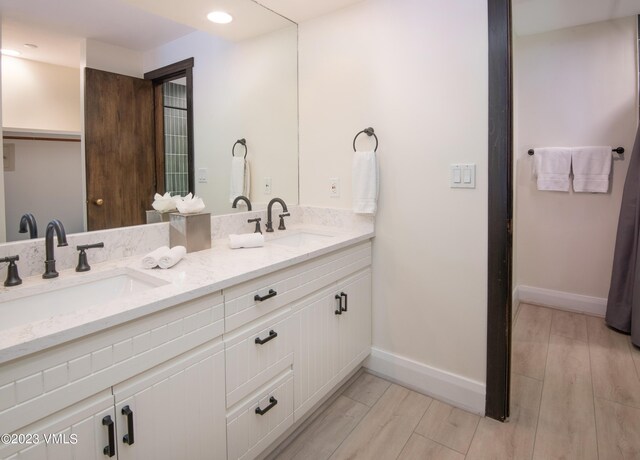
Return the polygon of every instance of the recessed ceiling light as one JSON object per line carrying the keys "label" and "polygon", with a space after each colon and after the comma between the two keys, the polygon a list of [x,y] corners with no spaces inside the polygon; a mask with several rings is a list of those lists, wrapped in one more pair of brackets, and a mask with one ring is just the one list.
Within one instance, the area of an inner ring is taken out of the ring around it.
{"label": "recessed ceiling light", "polygon": [[233,17],[229,14],[225,12],[221,11],[216,11],[212,12],[207,15],[207,19],[211,21],[212,22],[220,24],[225,24],[230,23],[233,19]]}
{"label": "recessed ceiling light", "polygon": [[31,43],[25,43],[23,46],[30,49],[37,49],[38,47],[38,45]]}
{"label": "recessed ceiling light", "polygon": [[20,52],[10,49],[1,49],[0,52],[3,55],[15,57],[19,56],[22,54]]}

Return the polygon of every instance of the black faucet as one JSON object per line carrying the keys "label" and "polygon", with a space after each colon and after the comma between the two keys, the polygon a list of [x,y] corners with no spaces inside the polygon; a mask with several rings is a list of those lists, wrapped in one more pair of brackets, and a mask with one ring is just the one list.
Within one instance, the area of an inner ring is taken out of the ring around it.
{"label": "black faucet", "polygon": [[243,201],[247,204],[248,210],[248,211],[252,211],[252,206],[250,201],[247,197],[240,195],[235,198],[232,205],[232,208],[237,208],[237,205],[239,201]]}
{"label": "black faucet", "polygon": [[55,219],[47,224],[45,239],[46,250],[45,267],[45,273],[41,276],[46,279],[55,278],[60,274],[56,271],[54,255],[53,239],[54,229],[57,236],[58,243],[57,247],[67,246],[66,235],[63,224],[59,220]]}
{"label": "black faucet", "polygon": [[14,256],[10,256],[0,259],[0,262],[4,262],[9,263],[7,270],[7,277],[3,285],[7,287],[19,285],[23,282],[19,276],[17,266],[15,262],[19,260],[19,255]]}
{"label": "black faucet", "polygon": [[267,209],[267,213],[266,232],[273,232],[272,212],[272,208],[274,203],[280,203],[282,207],[284,212],[287,213],[288,209],[286,203],[282,199],[278,198],[273,198],[269,203]]}
{"label": "black faucet", "polygon": [[30,239],[38,238],[38,233],[36,220],[32,213],[27,213],[21,216],[19,227],[19,233],[25,233],[29,230]]}
{"label": "black faucet", "polygon": [[86,250],[96,248],[104,248],[104,242],[99,242],[99,243],[83,245],[79,245],[75,248],[79,251],[79,256],[78,263],[75,270],[76,272],[80,272],[89,271],[91,268],[88,262]]}

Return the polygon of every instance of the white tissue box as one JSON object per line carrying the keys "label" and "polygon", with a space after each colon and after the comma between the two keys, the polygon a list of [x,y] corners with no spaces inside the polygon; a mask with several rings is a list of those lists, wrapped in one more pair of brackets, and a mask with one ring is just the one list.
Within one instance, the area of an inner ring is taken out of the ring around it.
{"label": "white tissue box", "polygon": [[184,246],[188,253],[194,252],[211,248],[211,217],[210,213],[187,214],[174,213],[170,213],[170,246]]}

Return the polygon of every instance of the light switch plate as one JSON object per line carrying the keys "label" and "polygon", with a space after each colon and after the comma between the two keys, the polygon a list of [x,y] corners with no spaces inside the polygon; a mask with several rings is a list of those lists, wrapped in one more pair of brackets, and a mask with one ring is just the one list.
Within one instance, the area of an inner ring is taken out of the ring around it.
{"label": "light switch plate", "polygon": [[199,168],[198,171],[198,183],[207,183],[208,181],[208,169],[206,168]]}
{"label": "light switch plate", "polygon": [[475,188],[476,166],[475,164],[451,164],[450,169],[450,188]]}
{"label": "light switch plate", "polygon": [[263,191],[264,195],[271,195],[272,191],[272,181],[271,177],[265,177],[263,181]]}
{"label": "light switch plate", "polygon": [[340,195],[340,179],[338,178],[330,178],[329,181],[329,196],[332,197],[339,197]]}

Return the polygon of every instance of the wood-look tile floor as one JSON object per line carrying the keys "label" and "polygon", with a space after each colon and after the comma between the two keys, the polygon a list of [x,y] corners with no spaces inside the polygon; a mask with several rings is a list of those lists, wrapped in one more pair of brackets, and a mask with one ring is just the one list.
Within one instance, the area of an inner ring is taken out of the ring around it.
{"label": "wood-look tile floor", "polygon": [[632,346],[628,337],[606,328],[603,319],[530,305],[521,304],[513,332],[511,415],[509,423],[502,423],[469,413],[366,373],[362,374],[300,434],[274,456],[278,459],[324,460],[328,459],[423,460],[502,459],[640,459],[640,351]]}

